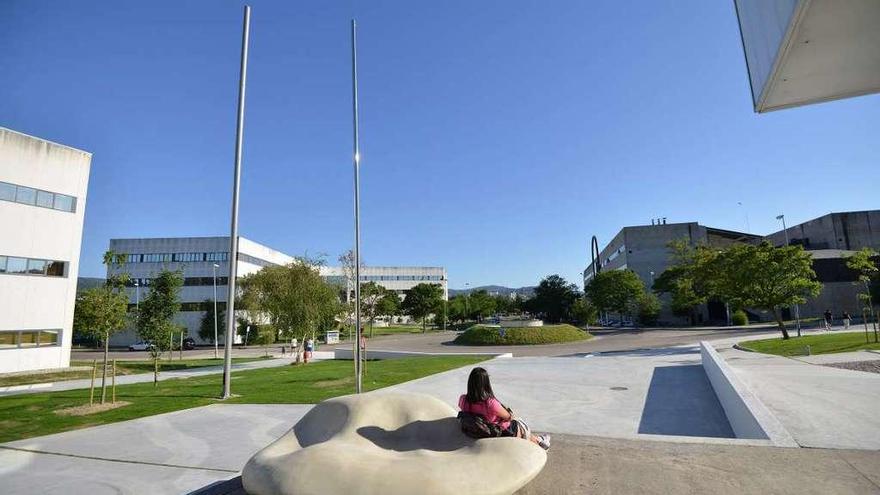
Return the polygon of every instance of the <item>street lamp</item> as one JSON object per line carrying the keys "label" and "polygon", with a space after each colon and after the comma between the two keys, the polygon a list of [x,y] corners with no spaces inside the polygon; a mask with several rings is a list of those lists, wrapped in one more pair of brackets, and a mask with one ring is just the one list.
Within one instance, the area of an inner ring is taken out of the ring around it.
{"label": "street lamp", "polygon": [[218,357],[218,321],[217,298],[217,278],[216,271],[219,267],[219,264],[213,262],[213,294],[214,316],[214,348],[215,346],[214,358],[217,359]]}
{"label": "street lamp", "polygon": [[[785,241],[785,247],[789,246],[789,239],[786,226],[784,214],[781,214],[775,217],[777,220],[781,220],[783,226],[783,230]],[[798,337],[801,337],[801,326],[799,314],[799,304],[795,303],[795,313],[797,333]]]}
{"label": "street lamp", "polygon": [[136,289],[136,313],[140,314],[139,313],[139,283],[137,279],[134,281],[134,285]]}

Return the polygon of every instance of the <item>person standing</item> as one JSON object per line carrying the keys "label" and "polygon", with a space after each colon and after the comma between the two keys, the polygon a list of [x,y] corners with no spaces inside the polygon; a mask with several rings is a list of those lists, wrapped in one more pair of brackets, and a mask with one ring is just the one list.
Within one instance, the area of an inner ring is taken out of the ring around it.
{"label": "person standing", "polygon": [[305,341],[304,348],[304,364],[308,364],[309,360],[311,359],[314,346],[314,341],[310,338]]}
{"label": "person standing", "polygon": [[826,331],[831,330],[832,322],[833,315],[829,308],[824,313],[824,321],[825,329]]}
{"label": "person standing", "polygon": [[842,314],[843,324],[844,322],[844,328],[845,330],[849,329],[849,328],[851,321],[851,315],[846,311],[845,310]]}

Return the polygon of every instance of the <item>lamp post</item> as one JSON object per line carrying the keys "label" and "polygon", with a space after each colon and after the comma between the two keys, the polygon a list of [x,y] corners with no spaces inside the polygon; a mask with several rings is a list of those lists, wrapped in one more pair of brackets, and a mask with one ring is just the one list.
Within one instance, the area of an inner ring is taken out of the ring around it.
{"label": "lamp post", "polygon": [[[789,237],[787,231],[784,214],[781,214],[775,217],[777,220],[781,220],[783,226],[783,230],[785,241],[785,247],[789,246]],[[798,337],[801,337],[801,326],[799,312],[799,304],[795,302],[795,314],[797,333]]]}
{"label": "lamp post", "polygon": [[136,289],[136,312],[139,316],[139,283],[137,279],[134,281],[134,285]]}
{"label": "lamp post", "polygon": [[214,358],[217,359],[218,357],[218,321],[217,298],[217,278],[216,271],[219,267],[219,264],[213,262],[213,295],[214,317]]}
{"label": "lamp post", "polygon": [[354,251],[355,277],[355,347],[356,393],[362,393],[362,373],[363,365],[361,361],[361,331],[360,270],[360,212],[359,189],[359,164],[360,160],[359,149],[358,104],[357,67],[356,30],[357,32],[356,22],[353,18],[351,24],[352,99],[353,135],[354,198],[355,236]]}

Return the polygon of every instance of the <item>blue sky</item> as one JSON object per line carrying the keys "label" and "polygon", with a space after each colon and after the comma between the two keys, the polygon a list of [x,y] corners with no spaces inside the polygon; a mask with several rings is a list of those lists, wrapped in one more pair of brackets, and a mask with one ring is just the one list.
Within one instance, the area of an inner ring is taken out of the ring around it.
{"label": "blue sky", "polygon": [[[327,254],[331,261],[353,244],[352,226],[349,19],[358,18],[362,144],[362,240],[364,261],[372,265],[442,265],[448,268],[451,288],[482,284],[529,285],[554,272],[580,284],[579,273],[588,262],[590,236],[596,234],[604,245],[623,225],[648,224],[654,216],[743,231],[746,213],[754,233],[777,231],[776,214],[785,212],[790,225],[828,212],[876,208],[880,97],[871,96],[760,115],[752,113],[746,70],[732,2],[509,1],[359,2],[254,0],[240,220],[240,234],[291,254]],[[218,0],[165,2],[4,0],[0,12],[0,125],[93,152],[80,275],[102,277],[101,256],[111,237],[228,235],[242,3]]]}

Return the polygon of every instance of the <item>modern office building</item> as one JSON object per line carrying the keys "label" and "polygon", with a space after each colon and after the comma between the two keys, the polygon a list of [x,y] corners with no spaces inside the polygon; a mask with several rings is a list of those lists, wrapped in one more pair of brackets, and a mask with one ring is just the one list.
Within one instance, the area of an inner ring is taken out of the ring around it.
{"label": "modern office building", "polygon": [[[126,255],[126,264],[108,268],[108,275],[125,271],[132,278],[129,289],[130,305],[133,310],[149,290],[151,279],[162,269],[183,271],[184,283],[180,293],[181,309],[175,319],[175,323],[186,328],[187,334],[199,343],[209,343],[199,338],[198,331],[205,313],[213,310],[213,305],[204,301],[213,301],[215,276],[218,307],[224,309],[227,293],[229,262],[228,255],[229,237],[209,237],[111,239],[109,249],[113,252]],[[447,291],[446,273],[444,268],[421,267],[361,267],[362,282],[372,281],[403,296],[411,288],[420,283],[435,283],[442,286],[445,295]],[[239,255],[237,271],[239,277],[254,273],[266,266],[288,264],[296,261],[294,257],[239,236]],[[344,287],[347,281],[342,268],[322,266],[318,269],[328,282]],[[130,329],[111,337],[111,346],[126,346],[139,340],[134,330]],[[225,332],[221,326],[219,333]]]}
{"label": "modern office building", "polygon": [[[651,225],[625,227],[599,252],[599,272],[618,269],[630,269],[639,276],[647,288],[652,287],[654,281],[670,264],[669,242],[686,239],[692,245],[704,245],[722,248],[735,243],[748,243],[760,241],[761,237],[756,235],[704,226],[696,222],[666,224],[664,220]],[[726,319],[726,312],[723,304],[710,303],[698,308],[696,313],[697,323]],[[688,324],[687,319],[673,315],[668,305],[668,297],[664,296],[660,300],[664,302],[659,319],[660,323],[677,324]],[[592,262],[583,272],[584,288],[593,276]]]}
{"label": "modern office building", "polygon": [[23,134],[0,127],[0,373],[69,367],[73,319],[83,223],[91,160],[90,153]]}

